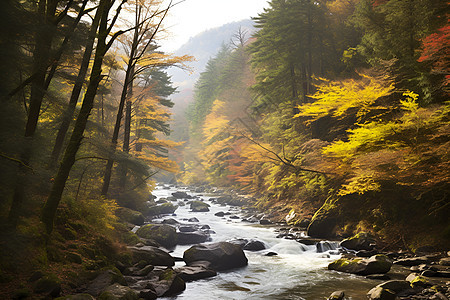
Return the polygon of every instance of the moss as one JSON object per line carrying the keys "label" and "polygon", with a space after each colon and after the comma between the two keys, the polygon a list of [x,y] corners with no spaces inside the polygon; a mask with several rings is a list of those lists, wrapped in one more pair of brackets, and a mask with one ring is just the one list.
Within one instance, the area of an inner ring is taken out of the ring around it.
{"label": "moss", "polygon": [[169,281],[173,279],[174,276],[176,276],[176,274],[174,270],[170,268],[169,268],[165,270],[159,275],[159,280],[165,280]]}
{"label": "moss", "polygon": [[416,287],[424,287],[430,285],[429,281],[426,278],[421,276],[417,276],[417,277],[413,279],[410,283],[411,287],[415,288]]}
{"label": "moss", "polygon": [[143,238],[155,240],[155,241],[163,246],[168,247],[174,247],[177,243],[177,236],[176,229],[169,225],[155,225],[149,224],[137,229],[139,230],[135,233],[139,236]]}

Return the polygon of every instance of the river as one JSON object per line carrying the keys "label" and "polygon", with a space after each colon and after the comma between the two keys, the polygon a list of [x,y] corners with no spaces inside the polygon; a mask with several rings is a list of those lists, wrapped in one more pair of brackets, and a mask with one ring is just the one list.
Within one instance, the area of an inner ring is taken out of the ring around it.
{"label": "river", "polygon": [[[191,212],[188,205],[179,207],[176,211],[174,216],[168,216],[164,218],[173,218],[184,224],[190,218],[195,217],[199,220],[199,224],[208,224],[216,234],[211,234],[212,242],[226,241],[234,238],[257,239],[267,244],[268,249],[257,252],[245,251],[248,261],[248,266],[226,272],[219,272],[217,276],[210,278],[187,283],[186,290],[175,297],[166,297],[160,299],[187,299],[191,300],[216,299],[303,299],[312,300],[325,299],[333,292],[337,290],[344,290],[348,299],[366,299],[366,292],[380,282],[359,276],[331,271],[326,268],[329,263],[339,258],[337,251],[328,251],[324,253],[317,253],[315,246],[306,246],[294,240],[276,238],[277,234],[276,228],[243,222],[239,219],[230,219],[228,215],[222,218],[213,215],[219,211],[230,212],[239,216],[241,212],[239,208],[215,204],[208,200],[213,196],[204,196],[184,189],[192,196],[198,196],[206,202],[211,205],[209,212]],[[152,192],[158,199],[168,197],[174,192],[182,189],[170,188],[160,185]],[[182,257],[184,251],[191,246],[177,246],[170,255],[177,257]],[[278,256],[264,256],[269,251],[277,252]],[[177,262],[176,267],[184,265],[184,262]]]}

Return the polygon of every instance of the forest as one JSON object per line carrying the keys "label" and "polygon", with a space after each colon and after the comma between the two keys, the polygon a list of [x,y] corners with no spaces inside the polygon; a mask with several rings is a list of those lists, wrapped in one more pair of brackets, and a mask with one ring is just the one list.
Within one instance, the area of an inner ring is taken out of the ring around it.
{"label": "forest", "polygon": [[3,296],[18,299],[30,297],[28,278],[36,270],[44,270],[62,281],[66,290],[74,289],[98,270],[128,259],[127,245],[135,245],[137,236],[128,229],[129,219],[155,214],[152,193],[159,173],[174,173],[179,184],[206,189],[216,187],[254,199],[247,205],[271,215],[274,222],[284,221],[293,226],[308,222],[307,235],[319,238],[349,237],[361,232],[368,232],[380,241],[385,249],[401,249],[412,252],[424,247],[447,252],[450,244],[450,118],[450,33],[448,1],[438,0],[270,0],[268,9],[253,18],[257,32],[250,36],[240,29],[208,63],[195,86],[194,99],[188,109],[189,135],[184,143],[170,140],[171,97],[176,91],[167,72],[170,66],[190,72],[189,63],[196,59],[190,55],[177,56],[158,50],[165,38],[164,19],[172,7],[182,2],[155,0],[3,0],[0,5],[0,123],[0,195],[0,281]]}
{"label": "forest", "polygon": [[195,100],[188,110],[191,143],[187,150],[182,180],[189,184],[210,184],[234,188],[257,196],[256,206],[296,214],[293,223],[312,218],[308,233],[315,236],[351,235],[362,230],[382,236],[388,244],[414,249],[425,244],[449,246],[449,105],[449,46],[448,3],[442,1],[271,1],[271,7],[254,19],[259,32],[250,37],[245,36],[245,32],[237,32],[233,40],[211,59],[196,85]]}

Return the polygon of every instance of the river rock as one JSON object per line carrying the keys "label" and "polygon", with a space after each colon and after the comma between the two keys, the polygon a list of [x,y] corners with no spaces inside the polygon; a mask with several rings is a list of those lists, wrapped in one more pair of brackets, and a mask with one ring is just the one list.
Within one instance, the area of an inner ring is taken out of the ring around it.
{"label": "river rock", "polygon": [[316,251],[317,253],[321,253],[326,252],[331,250],[335,250],[337,249],[337,245],[335,243],[326,241],[320,241],[320,242],[316,244]]}
{"label": "river rock", "polygon": [[430,282],[424,277],[419,275],[415,273],[411,273],[410,276],[409,274],[405,280],[410,283],[410,284],[413,288],[420,287],[425,288],[423,287],[431,286]]}
{"label": "river rock", "polygon": [[439,264],[445,266],[450,266],[450,257],[444,257],[446,258],[442,258],[439,260]]}
{"label": "river rock", "polygon": [[178,232],[177,235],[178,244],[181,245],[197,244],[205,242],[209,239],[209,235],[200,231],[195,231],[191,232]]}
{"label": "river rock", "polygon": [[155,266],[173,266],[175,263],[174,258],[170,254],[165,251],[155,247],[149,246],[145,246],[140,248],[134,247],[129,247],[130,252],[131,250],[133,264],[141,261],[145,261],[145,263]]}
{"label": "river rock", "polygon": [[129,223],[140,226],[144,224],[145,219],[142,213],[133,210],[128,208],[122,207],[120,207],[116,209],[115,213],[118,218],[123,221]]}
{"label": "river rock", "polygon": [[207,268],[203,266],[183,266],[185,267],[180,267],[175,270],[179,275],[185,282],[193,281],[202,279],[216,276],[217,272],[211,269]]}
{"label": "river rock", "polygon": [[178,199],[189,199],[193,197],[189,195],[185,192],[181,191],[177,191],[177,192],[172,193],[172,196]]}
{"label": "river rock", "polygon": [[148,239],[152,239],[161,245],[167,248],[172,248],[176,246],[177,242],[177,235],[175,227],[165,224],[149,224],[139,228],[135,233],[140,237]]}
{"label": "river rock", "polygon": [[158,297],[155,290],[153,289],[143,289],[145,290],[140,290],[139,295],[140,298],[146,300],[154,300]]}
{"label": "river rock", "polygon": [[168,268],[160,273],[158,282],[150,282],[149,285],[155,290],[158,297],[168,297],[173,296],[180,293],[186,289],[186,285],[184,280],[172,269]]}
{"label": "river rock", "polygon": [[167,218],[169,219],[164,219],[162,222],[162,224],[174,225],[178,225],[179,223],[178,221],[172,218]]}
{"label": "river rock", "polygon": [[344,300],[345,296],[345,295],[344,291],[336,291],[332,293],[327,299],[328,300]]}
{"label": "river rock", "polygon": [[200,221],[195,217],[188,219],[188,222],[193,222],[197,223]]}
{"label": "river rock", "polygon": [[194,225],[183,225],[178,228],[178,230],[181,232],[192,232],[197,231],[197,227]]}
{"label": "river rock", "polygon": [[230,240],[227,240],[227,242],[237,245],[241,247],[242,250],[244,247],[248,242],[248,240],[247,239],[239,238],[234,238]]}
{"label": "river rock", "polygon": [[397,298],[395,293],[387,289],[384,289],[380,287],[374,287],[369,291],[367,295],[368,299],[373,300],[396,300]]}
{"label": "river rock", "polygon": [[146,210],[147,215],[152,216],[160,215],[165,214],[173,214],[178,207],[178,206],[175,205],[171,203],[164,203],[160,205],[152,206],[148,207],[147,212]]}
{"label": "river rock", "polygon": [[225,195],[218,197],[216,200],[217,203],[222,204],[226,204],[230,202],[231,202],[232,198],[230,195]]}
{"label": "river rock", "polygon": [[210,205],[206,203],[201,201],[195,200],[190,203],[190,209],[194,212],[208,212],[209,210]]}
{"label": "river rock", "polygon": [[359,275],[382,274],[387,273],[390,269],[393,263],[386,256],[382,255],[376,255],[367,259],[361,258],[356,258],[350,259],[342,258],[336,261],[329,264],[328,267],[329,270],[334,270],[342,272],[355,274]]}
{"label": "river rock", "polygon": [[183,258],[187,265],[191,265],[197,261],[204,261],[209,262],[211,268],[215,270],[220,271],[246,266],[249,263],[243,251],[240,246],[231,243],[225,242],[219,242],[217,243],[196,245],[190,248],[184,252]]}
{"label": "river rock", "polygon": [[253,239],[251,239],[243,246],[243,250],[254,251],[258,251],[266,249],[267,247],[265,243],[261,241]]}
{"label": "river rock", "polygon": [[264,219],[262,219],[259,221],[260,225],[269,225],[273,224],[270,220]]}
{"label": "river rock", "polygon": [[420,256],[422,257],[416,257],[400,259],[395,261],[394,264],[396,264],[404,266],[417,266],[422,264],[426,264],[431,262],[429,258],[425,256]]}
{"label": "river rock", "polygon": [[99,274],[93,281],[89,283],[85,292],[95,297],[99,296],[106,288],[116,283],[121,285],[125,285],[127,284],[123,275],[113,270],[106,270]]}
{"label": "river rock", "polygon": [[405,293],[406,291],[410,291],[411,289],[410,283],[404,280],[391,280],[386,282],[385,282],[378,285],[376,286],[383,288],[383,289],[392,291],[395,294]]}
{"label": "river rock", "polygon": [[341,241],[340,246],[344,248],[357,251],[364,250],[368,251],[373,250],[375,245],[375,241],[374,238],[367,233],[363,232],[362,232],[350,238]]}
{"label": "river rock", "polygon": [[119,300],[123,299],[132,300],[139,300],[139,295],[137,292],[126,286],[121,285],[117,283],[114,284],[106,288],[100,295],[98,299]]}
{"label": "river rock", "polygon": [[214,215],[218,217],[224,217],[224,215],[225,215],[223,211],[221,211],[214,214]]}

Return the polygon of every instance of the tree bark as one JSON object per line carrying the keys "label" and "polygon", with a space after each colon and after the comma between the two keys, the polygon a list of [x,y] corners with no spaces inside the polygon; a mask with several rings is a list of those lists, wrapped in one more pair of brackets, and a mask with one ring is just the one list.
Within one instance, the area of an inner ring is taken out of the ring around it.
{"label": "tree bark", "polygon": [[48,236],[50,235],[53,229],[53,224],[57,208],[59,204],[65,185],[71,169],[75,161],[76,154],[80,146],[89,116],[92,109],[98,86],[102,78],[101,74],[103,61],[105,55],[111,43],[106,44],[106,40],[112,26],[108,27],[108,13],[115,0],[101,0],[98,9],[102,13],[99,29],[97,48],[95,53],[94,62],[87,90],[83,99],[83,103],[74,126],[72,134],[56,176],[49,196],[43,208],[41,219],[45,225]]}

